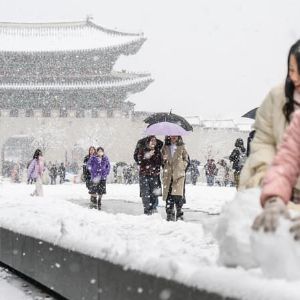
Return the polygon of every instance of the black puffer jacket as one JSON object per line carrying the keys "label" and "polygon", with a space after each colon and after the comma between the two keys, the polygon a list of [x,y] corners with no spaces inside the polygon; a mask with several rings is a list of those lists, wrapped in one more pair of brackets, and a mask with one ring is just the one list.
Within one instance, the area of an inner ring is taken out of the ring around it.
{"label": "black puffer jacket", "polygon": [[241,170],[243,166],[243,159],[245,156],[246,149],[245,149],[243,145],[239,147],[235,147],[231,154],[230,153],[229,160],[233,162],[232,168],[237,172],[241,171]]}
{"label": "black puffer jacket", "polygon": [[83,163],[83,177],[84,181],[88,181],[91,180],[91,175],[87,167],[87,163],[90,158],[90,155],[86,155],[84,158]]}

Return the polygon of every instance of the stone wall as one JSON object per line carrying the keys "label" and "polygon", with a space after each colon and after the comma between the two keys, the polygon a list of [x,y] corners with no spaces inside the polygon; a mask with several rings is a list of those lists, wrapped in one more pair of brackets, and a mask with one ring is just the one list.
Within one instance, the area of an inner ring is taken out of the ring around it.
{"label": "stone wall", "polygon": [[[16,135],[27,135],[35,137],[37,142],[34,146],[43,148],[45,153],[45,160],[63,162],[67,155],[68,161],[82,159],[81,155],[85,154],[90,145],[103,146],[111,161],[118,161],[133,162],[133,153],[137,140],[143,137],[143,133],[146,126],[142,119],[133,119],[122,116],[110,118],[105,117],[93,118],[89,117],[81,118],[70,117],[64,118],[55,117],[51,118],[33,117],[11,117],[2,115],[0,118],[0,150],[9,137]],[[243,138],[246,144],[248,133],[230,129],[204,129],[200,127],[194,127],[194,131],[188,136],[184,137],[185,143],[191,158],[200,160],[202,163],[208,158],[219,158],[228,157],[234,146],[235,139],[239,137]]]}

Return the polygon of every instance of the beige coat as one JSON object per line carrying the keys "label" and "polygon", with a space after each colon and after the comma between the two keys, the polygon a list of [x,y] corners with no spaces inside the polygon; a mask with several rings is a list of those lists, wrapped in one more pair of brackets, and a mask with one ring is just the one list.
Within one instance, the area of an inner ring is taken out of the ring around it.
{"label": "beige coat", "polygon": [[[261,185],[261,182],[265,174],[275,155],[277,148],[283,137],[284,132],[288,124],[282,110],[286,100],[284,92],[284,86],[280,85],[271,90],[257,111],[254,127],[256,131],[255,136],[251,144],[251,153],[246,162],[242,170],[240,178],[240,189],[253,187]],[[296,188],[300,190],[300,182],[298,177]]]}
{"label": "beige coat", "polygon": [[169,189],[171,183],[171,179],[173,178],[172,189],[172,195],[183,196],[184,192],[185,171],[188,164],[188,154],[186,150],[184,145],[179,145],[175,151],[173,158],[172,159],[170,148],[169,146],[163,146],[162,151],[162,155],[167,155],[167,159],[164,164],[163,171],[163,200],[166,201]]}

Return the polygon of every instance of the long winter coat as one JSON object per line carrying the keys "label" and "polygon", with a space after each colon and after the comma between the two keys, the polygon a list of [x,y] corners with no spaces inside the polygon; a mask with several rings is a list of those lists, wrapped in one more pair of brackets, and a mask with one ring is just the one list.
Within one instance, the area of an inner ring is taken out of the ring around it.
{"label": "long winter coat", "polygon": [[167,159],[164,163],[163,170],[163,200],[165,201],[167,198],[172,178],[173,179],[171,195],[184,196],[184,190],[186,170],[189,160],[188,154],[186,150],[184,145],[178,145],[172,158],[171,153],[170,146],[164,145],[162,149],[162,155],[167,155]]}
{"label": "long winter coat", "polygon": [[293,116],[292,122],[284,135],[283,141],[273,161],[271,166],[268,170],[263,181],[263,185],[262,189],[261,200],[262,206],[269,197],[278,196],[287,204],[291,198],[293,188],[300,174],[300,111],[296,111]]}
{"label": "long winter coat", "polygon": [[102,156],[102,158],[92,155],[94,156],[91,156],[87,163],[87,167],[90,172],[92,181],[97,182],[101,180],[106,180],[108,175],[109,175],[110,169],[110,163],[108,157],[105,155]]}
{"label": "long winter coat", "polygon": [[[248,188],[261,185],[264,176],[276,153],[276,149],[283,137],[286,128],[288,124],[283,113],[283,107],[286,101],[286,98],[284,92],[284,86],[280,85],[272,89],[267,96],[260,107],[257,111],[254,127],[256,131],[255,136],[251,144],[251,152],[241,172],[240,183],[239,188]],[[298,178],[295,187],[300,191],[300,182]]]}
{"label": "long winter coat", "polygon": [[28,175],[28,179],[37,179],[39,175],[41,177],[42,177],[44,170],[44,164],[43,157],[40,156],[39,159],[33,159],[29,165],[27,175]]}

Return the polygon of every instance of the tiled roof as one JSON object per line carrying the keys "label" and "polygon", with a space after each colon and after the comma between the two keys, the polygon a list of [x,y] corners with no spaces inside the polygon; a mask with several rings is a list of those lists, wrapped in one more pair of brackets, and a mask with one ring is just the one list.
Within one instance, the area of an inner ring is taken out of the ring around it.
{"label": "tiled roof", "polygon": [[112,82],[100,82],[102,81],[94,82],[86,82],[82,81],[82,82],[56,83],[48,83],[50,84],[42,83],[38,83],[22,84],[8,83],[0,84],[0,89],[11,90],[50,90],[48,89],[57,90],[83,89],[95,89],[102,88],[100,89],[119,87],[127,87],[132,85],[145,84],[150,83],[154,80],[149,76],[144,76],[142,77],[138,77],[129,79],[110,81]]}
{"label": "tiled roof", "polygon": [[97,25],[88,20],[83,22],[46,23],[0,23],[0,51],[9,52],[39,52],[92,50],[93,49],[103,49],[120,48],[136,44],[139,48],[145,40],[142,34],[129,34],[107,29]]}

